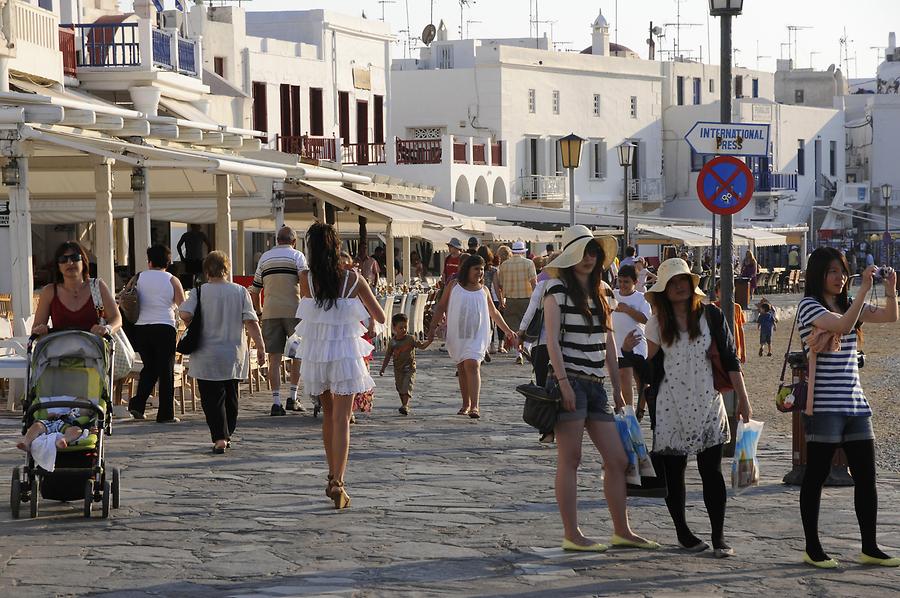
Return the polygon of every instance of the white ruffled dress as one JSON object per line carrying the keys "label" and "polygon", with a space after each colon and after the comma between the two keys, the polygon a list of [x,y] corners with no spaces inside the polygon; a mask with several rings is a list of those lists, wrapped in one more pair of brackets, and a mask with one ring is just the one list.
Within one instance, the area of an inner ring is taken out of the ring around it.
{"label": "white ruffled dress", "polygon": [[[300,338],[296,354],[301,361],[300,372],[306,392],[314,397],[330,390],[333,395],[352,395],[372,390],[375,386],[364,358],[373,352],[373,345],[362,338],[368,328],[361,322],[369,320],[370,316],[358,297],[350,297],[356,284],[347,292],[347,282],[349,275],[345,275],[342,295],[330,309],[317,306],[315,298],[302,298],[296,315],[300,320],[295,332]],[[315,295],[311,272],[309,278],[310,293]]]}

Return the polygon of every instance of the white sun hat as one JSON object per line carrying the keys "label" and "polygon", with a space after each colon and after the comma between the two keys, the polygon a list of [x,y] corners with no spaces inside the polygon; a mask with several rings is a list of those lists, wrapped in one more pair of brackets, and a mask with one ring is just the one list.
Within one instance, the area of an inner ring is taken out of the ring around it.
{"label": "white sun hat", "polygon": [[698,288],[700,276],[694,273],[692,273],[687,263],[681,258],[671,258],[661,263],[657,271],[657,280],[650,289],[646,291],[645,295],[664,292],[669,281],[673,278],[677,276],[686,274],[691,276],[694,288],[694,294],[704,297],[707,296]]}

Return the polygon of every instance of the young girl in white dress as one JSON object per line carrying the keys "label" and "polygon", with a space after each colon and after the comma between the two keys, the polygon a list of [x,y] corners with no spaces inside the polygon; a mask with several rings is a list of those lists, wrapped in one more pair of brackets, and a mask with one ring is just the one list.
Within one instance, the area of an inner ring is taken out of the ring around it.
{"label": "young girl in white dress", "polygon": [[473,255],[466,258],[459,269],[457,279],[452,281],[435,309],[426,345],[432,342],[436,328],[446,312],[447,318],[446,346],[450,355],[456,363],[463,407],[458,411],[458,415],[467,415],[475,420],[480,417],[479,404],[481,380],[480,375],[480,365],[489,347],[491,338],[491,319],[501,328],[508,339],[517,339],[516,334],[511,330],[493,304],[489,291],[483,286],[485,263],[481,256]]}
{"label": "young girl in white dress", "polygon": [[361,321],[368,321],[370,316],[380,323],[384,323],[385,315],[364,278],[357,272],[339,268],[340,239],[333,225],[316,223],[307,232],[309,267],[308,275],[300,277],[301,299],[297,314],[300,321],[296,330],[300,340],[296,356],[301,359],[301,375],[308,393],[320,399],[323,410],[323,441],[329,470],[326,494],[334,503],[335,508],[342,509],[350,506],[350,498],[344,488],[344,477],[349,453],[351,408],[354,395],[372,390],[375,386],[364,358],[370,354],[374,347],[361,336],[367,331]]}

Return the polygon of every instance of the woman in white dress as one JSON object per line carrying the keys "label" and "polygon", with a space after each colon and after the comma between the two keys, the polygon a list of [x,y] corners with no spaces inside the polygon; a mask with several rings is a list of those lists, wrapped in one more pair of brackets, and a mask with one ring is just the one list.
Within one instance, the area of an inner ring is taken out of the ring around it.
{"label": "woman in white dress", "polygon": [[[705,294],[697,288],[699,276],[692,273],[684,259],[672,258],[660,264],[657,281],[645,295],[655,309],[646,325],[647,359],[654,363],[650,394],[655,397],[654,451],[663,457],[668,492],[666,503],[676,529],[679,546],[691,552],[700,552],[710,547],[691,532],[685,519],[685,472],[688,456],[696,455],[703,486],[704,499],[711,525],[714,554],[718,558],[732,556],[735,552],[724,541],[726,488],[721,469],[723,446],[731,438],[722,396],[714,385],[713,368],[707,352],[715,341],[723,366],[738,397],[737,415],[746,422],[750,420],[751,410],[732,336],[718,307],[700,303]],[[626,339],[622,349],[630,348],[635,341],[633,332]]]}
{"label": "woman in white dress", "polygon": [[480,365],[489,347],[491,338],[491,319],[499,326],[509,340],[518,338],[508,326],[494,305],[490,294],[483,284],[486,263],[480,255],[471,255],[464,260],[459,270],[457,278],[451,282],[434,311],[426,345],[433,341],[436,326],[441,322],[446,312],[447,318],[446,348],[457,365],[458,378],[462,399],[462,406],[457,415],[467,415],[474,419],[480,418],[479,404],[481,380],[480,375]]}
{"label": "woman in white dress", "polygon": [[308,393],[320,399],[323,410],[323,441],[329,470],[326,494],[334,503],[336,510],[350,506],[350,498],[343,486],[349,453],[351,408],[354,395],[372,390],[375,386],[364,359],[373,349],[372,344],[362,338],[367,328],[360,322],[372,319],[384,324],[385,314],[364,278],[355,271],[342,269],[339,264],[340,242],[337,232],[331,224],[312,224],[307,233],[309,268],[307,276],[300,276],[301,299],[298,311],[297,333],[300,339],[297,355],[301,360],[301,375]]}

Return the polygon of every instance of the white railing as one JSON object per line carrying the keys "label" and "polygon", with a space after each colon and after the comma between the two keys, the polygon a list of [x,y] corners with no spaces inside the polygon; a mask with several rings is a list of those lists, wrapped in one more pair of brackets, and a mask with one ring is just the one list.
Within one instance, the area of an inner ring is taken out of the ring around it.
{"label": "white railing", "polygon": [[629,199],[637,201],[661,202],[664,198],[663,181],[661,178],[644,178],[642,179],[633,179],[629,180]]}
{"label": "white railing", "polygon": [[14,4],[17,42],[23,41],[45,49],[59,51],[58,29],[59,25],[57,17],[50,11],[17,0]]}
{"label": "white railing", "polygon": [[529,201],[564,201],[566,197],[566,176],[529,175],[518,178],[519,194],[522,200]]}

